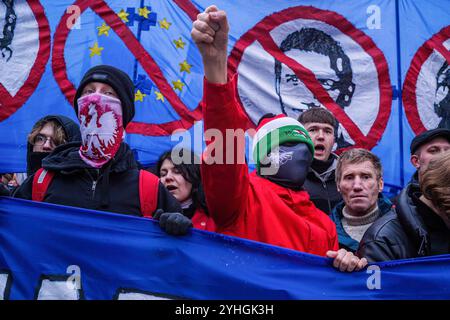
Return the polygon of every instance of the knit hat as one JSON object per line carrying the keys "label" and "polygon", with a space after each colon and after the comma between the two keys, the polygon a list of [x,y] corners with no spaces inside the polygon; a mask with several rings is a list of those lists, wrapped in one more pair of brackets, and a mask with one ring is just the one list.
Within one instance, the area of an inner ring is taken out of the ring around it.
{"label": "knit hat", "polygon": [[133,118],[135,114],[134,97],[134,84],[128,75],[124,72],[114,67],[107,65],[99,65],[88,70],[85,74],[78,87],[74,100],[74,107],[77,114],[78,114],[78,105],[77,101],[80,97],[84,88],[88,83],[95,82],[101,82],[110,85],[115,90],[122,105],[123,125],[124,129]]}
{"label": "knit hat", "polygon": [[410,147],[410,151],[411,155],[415,153],[419,147],[425,144],[438,137],[441,137],[445,139],[450,142],[450,131],[449,129],[441,128],[438,128],[434,129],[423,132],[415,137],[412,141]]}
{"label": "knit hat", "polygon": [[300,122],[283,114],[281,114],[276,116],[262,119],[262,120],[258,126],[256,134],[253,140],[253,157],[256,163],[257,170],[259,170],[261,160],[269,154],[273,148],[287,142],[298,142],[307,144],[307,145],[313,156],[314,154],[314,145],[307,131]]}

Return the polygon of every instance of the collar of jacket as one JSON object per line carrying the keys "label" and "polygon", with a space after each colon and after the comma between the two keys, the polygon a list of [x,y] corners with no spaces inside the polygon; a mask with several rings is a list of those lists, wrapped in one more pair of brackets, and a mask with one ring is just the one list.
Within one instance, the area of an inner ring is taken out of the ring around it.
{"label": "collar of jacket", "polygon": [[[87,169],[93,169],[89,165],[84,162],[79,155],[80,142],[74,142],[59,146],[53,150],[53,152],[42,161],[43,168],[54,171],[70,174]],[[112,172],[123,172],[132,169],[137,169],[138,165],[135,159],[132,151],[126,143],[122,142],[122,143],[114,158],[109,161],[110,165],[109,170]]]}
{"label": "collar of jacket", "polygon": [[321,174],[320,174],[311,167],[309,169],[308,178],[316,178],[323,182],[326,182],[330,180],[334,180],[335,178],[335,170],[337,166],[338,158],[337,154],[331,153],[330,156],[334,158],[334,160],[326,171]]}
{"label": "collar of jacket", "polygon": [[409,237],[417,244],[419,256],[426,256],[430,250],[429,234],[425,227],[424,221],[420,216],[417,210],[417,208],[412,199],[413,194],[417,193],[420,197],[420,190],[418,184],[410,183],[400,193],[396,210],[399,220]]}
{"label": "collar of jacket", "polygon": [[[338,239],[340,246],[346,247],[355,252],[356,252],[359,246],[359,242],[352,238],[348,234],[345,230],[342,224],[343,214],[343,209],[345,205],[344,201],[339,202],[332,211],[332,212],[330,217],[336,225],[337,235],[338,233]],[[380,216],[380,217],[391,211],[392,207],[391,201],[385,196],[380,192],[377,200]]]}

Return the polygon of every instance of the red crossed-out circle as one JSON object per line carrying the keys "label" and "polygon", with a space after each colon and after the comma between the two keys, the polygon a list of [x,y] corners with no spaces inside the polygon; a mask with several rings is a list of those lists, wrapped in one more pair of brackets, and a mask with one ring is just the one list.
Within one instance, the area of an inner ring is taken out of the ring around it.
{"label": "red crossed-out circle", "polygon": [[[38,0],[26,0],[33,13],[38,25],[39,41],[39,49],[36,58],[27,78],[22,86],[13,97],[4,86],[0,82],[0,122],[6,119],[18,110],[28,99],[32,95],[40,81],[44,72],[50,53],[50,45],[51,41],[49,24],[42,6]],[[9,72],[6,70],[2,70],[2,72]]]}
{"label": "red crossed-out circle", "polygon": [[402,99],[408,121],[415,134],[419,134],[427,129],[423,124],[419,114],[417,102],[417,97],[416,93],[418,77],[423,65],[434,51],[435,50],[441,54],[450,65],[450,52],[444,47],[443,42],[450,38],[450,26],[446,26],[434,35],[420,47],[413,58],[409,69],[406,75],[403,87]]}
{"label": "red crossed-out circle", "polygon": [[[299,6],[286,9],[266,17],[243,35],[236,43],[229,57],[230,75],[236,73],[246,48],[258,41],[267,53],[291,68],[297,76],[316,97],[320,103],[328,108],[345,128],[355,142],[355,146],[370,149],[376,145],[385,130],[390,113],[392,98],[392,91],[387,63],[383,54],[374,43],[371,38],[355,27],[342,16],[335,12],[304,6]],[[311,71],[281,51],[270,35],[272,30],[282,24],[300,18],[322,21],[336,28],[359,44],[363,49],[373,60],[378,73],[378,85],[380,96],[379,113],[366,137],[338,104],[333,100]],[[254,126],[248,115],[248,126]],[[241,108],[245,111],[241,101]]]}
{"label": "red crossed-out circle", "polygon": [[[136,38],[132,32],[110,7],[102,0],[84,1],[86,0],[78,0],[73,4],[80,8],[82,14],[88,7],[102,18],[106,24],[110,26],[130,51],[136,58],[163,95],[182,119],[161,124],[154,124],[139,122],[132,122],[127,125],[127,133],[132,133],[150,136],[163,136],[170,135],[175,129],[188,129],[193,125],[194,121],[200,120],[202,115],[200,103],[194,111],[189,110],[177,95],[164,76],[162,71],[155,61]],[[68,36],[71,30],[68,21],[73,18],[71,14],[66,13],[63,16],[55,32],[52,56],[52,67],[55,78],[59,86],[69,103],[72,104],[76,91],[75,87],[68,78],[64,53]],[[191,19],[196,16],[196,10],[190,2],[179,0],[175,2],[188,14]]]}

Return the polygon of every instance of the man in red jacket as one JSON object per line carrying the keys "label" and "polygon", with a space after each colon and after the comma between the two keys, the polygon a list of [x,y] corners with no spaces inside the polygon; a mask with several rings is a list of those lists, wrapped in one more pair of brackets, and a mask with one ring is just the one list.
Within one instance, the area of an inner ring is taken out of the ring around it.
{"label": "man in red jacket", "polygon": [[[336,228],[328,216],[315,207],[302,187],[314,153],[314,146],[305,128],[296,120],[282,115],[276,116],[272,115],[261,120],[254,139],[253,152],[258,171],[249,174],[247,165],[238,159],[242,159],[243,147],[230,150],[216,142],[208,144],[201,167],[203,184],[208,208],[217,226],[217,232],[249,239],[300,251],[334,258],[334,266],[343,271],[350,271],[362,269],[367,262],[344,250],[336,251],[338,247]],[[194,22],[191,34],[202,56],[205,74],[203,104],[205,137],[210,129],[219,130],[223,138],[229,130],[236,131],[242,128],[244,116],[235,97],[235,76],[228,82],[227,75],[227,46],[229,29],[225,11],[219,11],[216,6],[209,6]],[[211,163],[211,157],[206,156],[221,154],[228,160],[226,164]]]}

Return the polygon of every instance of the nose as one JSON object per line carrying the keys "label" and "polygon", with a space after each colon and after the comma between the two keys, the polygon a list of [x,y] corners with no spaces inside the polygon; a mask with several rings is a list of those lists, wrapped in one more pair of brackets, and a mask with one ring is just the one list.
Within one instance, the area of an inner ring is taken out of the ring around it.
{"label": "nose", "polygon": [[51,151],[53,149],[53,145],[52,144],[51,139],[47,138],[45,142],[42,147],[43,149],[47,151]]}
{"label": "nose", "polygon": [[362,190],[362,182],[361,178],[357,176],[354,181],[353,186],[354,191],[358,191]]}
{"label": "nose", "polygon": [[173,181],[173,176],[171,172],[172,171],[168,171],[164,178],[165,178],[166,181],[169,182]]}
{"label": "nose", "polygon": [[324,137],[324,132],[321,128],[320,130],[318,130],[317,138],[320,139],[322,139],[323,141]]}

